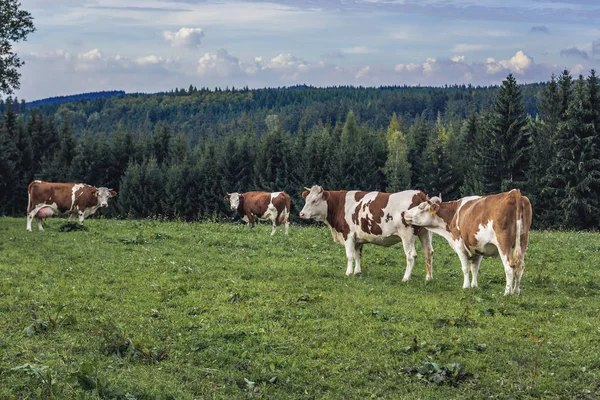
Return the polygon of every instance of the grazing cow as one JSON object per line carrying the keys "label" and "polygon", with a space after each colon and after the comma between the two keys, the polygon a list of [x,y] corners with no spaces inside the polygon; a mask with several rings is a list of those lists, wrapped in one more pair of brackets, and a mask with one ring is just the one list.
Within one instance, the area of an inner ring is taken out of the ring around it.
{"label": "grazing cow", "polygon": [[[518,188],[508,192],[483,197],[475,196],[467,197],[454,201],[442,202],[440,197],[434,197],[407,211],[402,217],[410,224],[424,227],[444,237],[457,253],[461,261],[464,278],[463,288],[477,287],[477,274],[483,256],[491,256],[500,255],[504,267],[506,278],[505,295],[520,293],[520,280],[524,270],[524,256],[527,248],[529,231],[532,221],[532,209],[528,197],[522,196]],[[471,283],[469,286],[469,261],[472,277]]]}
{"label": "grazing cow", "polygon": [[284,192],[276,192],[272,193],[266,192],[253,192],[239,193],[228,193],[224,198],[230,202],[231,210],[236,211],[244,221],[248,223],[249,229],[254,226],[255,219],[272,221],[273,225],[271,235],[275,234],[276,229],[281,223],[285,223],[285,234],[288,235],[289,225],[289,215],[291,208],[291,201],[289,195]]}
{"label": "grazing cow", "polygon": [[34,217],[37,219],[38,230],[43,231],[42,221],[54,214],[70,213],[69,222],[77,214],[79,219],[79,223],[83,224],[84,219],[90,215],[95,213],[99,207],[107,207],[107,203],[109,198],[116,196],[116,191],[103,187],[97,188],[93,186],[81,183],[53,183],[36,180],[30,183],[28,187],[27,231],[32,231],[31,225]]}
{"label": "grazing cow", "polygon": [[425,193],[415,190],[410,190],[392,194],[381,192],[347,191],[326,191],[320,186],[316,185],[302,193],[305,203],[304,207],[300,213],[301,218],[324,222],[330,229],[334,240],[345,246],[347,259],[347,265],[346,276],[353,273],[352,265],[354,260],[354,274],[361,274],[361,262],[362,248],[365,243],[371,243],[387,247],[402,241],[406,258],[406,268],[403,281],[410,280],[416,255],[415,242],[415,236],[419,237],[425,254],[426,266],[426,280],[432,279],[432,258],[431,233],[425,229],[415,228],[407,224],[402,220],[401,213],[427,200]]}

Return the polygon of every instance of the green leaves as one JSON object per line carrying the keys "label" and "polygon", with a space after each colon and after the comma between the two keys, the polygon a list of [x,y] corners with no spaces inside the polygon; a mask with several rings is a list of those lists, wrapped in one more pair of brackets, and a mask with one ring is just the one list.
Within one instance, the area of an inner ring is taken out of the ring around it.
{"label": "green leaves", "polygon": [[415,377],[420,380],[430,383],[441,385],[458,386],[467,382],[471,382],[476,380],[476,376],[472,373],[468,372],[458,363],[450,363],[444,366],[434,362],[426,362],[419,367],[405,368],[404,372]]}

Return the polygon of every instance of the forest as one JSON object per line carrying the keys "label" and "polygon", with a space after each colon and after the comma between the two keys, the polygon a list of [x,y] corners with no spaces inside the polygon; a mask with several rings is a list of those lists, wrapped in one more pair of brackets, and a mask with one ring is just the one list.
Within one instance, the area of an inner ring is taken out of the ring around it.
{"label": "forest", "polygon": [[600,101],[598,77],[593,69],[588,76],[573,77],[567,70],[545,83],[520,85],[511,74],[498,86],[396,87],[338,87],[320,88],[305,86],[260,89],[191,87],[158,94],[122,94],[42,103],[36,107],[10,97],[0,102],[0,215],[25,216],[28,183],[35,178],[50,181],[76,181],[117,189],[118,197],[102,215],[121,218],[156,218],[191,220],[221,220],[232,217],[223,198],[226,192],[255,190],[286,191],[292,196],[294,215],[303,204],[300,194],[304,186],[319,184],[330,190],[343,189],[394,191],[417,188],[450,200],[469,195],[483,195],[518,188],[533,201],[534,228],[595,230],[600,222]]}

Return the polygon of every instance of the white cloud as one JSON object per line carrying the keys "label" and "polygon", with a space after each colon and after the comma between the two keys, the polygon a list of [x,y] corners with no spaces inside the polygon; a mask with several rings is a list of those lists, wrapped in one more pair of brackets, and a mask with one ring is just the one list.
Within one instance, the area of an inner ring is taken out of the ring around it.
{"label": "white cloud", "polygon": [[450,59],[454,62],[464,62],[465,60],[465,56],[463,55],[459,56],[454,56]]}
{"label": "white cloud", "polygon": [[489,47],[488,45],[480,44],[455,44],[452,48],[451,52],[456,53],[462,53],[475,51],[488,49]]}
{"label": "white cloud", "polygon": [[98,49],[94,49],[90,51],[85,53],[80,53],[77,58],[83,61],[91,61],[98,60],[102,58],[102,54]]}
{"label": "white cloud", "polygon": [[171,47],[197,48],[201,45],[201,41],[204,36],[204,31],[200,28],[193,28],[181,27],[178,32],[166,31],[168,30],[163,31],[163,38],[171,43]]}
{"label": "white cloud", "polygon": [[527,56],[522,50],[520,50],[509,60],[500,61],[500,64],[506,69],[518,74],[523,74],[533,65],[533,61],[531,57]]}
{"label": "white cloud", "polygon": [[577,64],[573,66],[572,66],[570,70],[571,75],[573,76],[577,76],[583,73],[585,69],[585,67],[581,64]]}
{"label": "white cloud", "polygon": [[[165,61],[162,56],[150,55],[151,56],[139,57],[135,58],[135,63],[141,66],[148,65],[152,65],[161,64]],[[119,60],[121,56],[117,56],[117,60]]]}
{"label": "white cloud", "polygon": [[369,48],[365,46],[356,46],[354,47],[341,49],[342,54],[368,54],[375,53],[378,51]]}
{"label": "white cloud", "polygon": [[367,65],[356,73],[355,78],[357,80],[363,79],[368,77],[371,69],[371,67]]}
{"label": "white cloud", "polygon": [[400,73],[405,70],[405,65],[403,64],[397,64],[396,66],[395,64],[394,70],[395,72]]}
{"label": "white cloud", "polygon": [[203,76],[215,76],[226,77],[238,74],[242,72],[242,66],[240,63],[238,58],[230,55],[225,49],[220,49],[213,53],[205,53],[199,60],[197,68],[198,73]]}

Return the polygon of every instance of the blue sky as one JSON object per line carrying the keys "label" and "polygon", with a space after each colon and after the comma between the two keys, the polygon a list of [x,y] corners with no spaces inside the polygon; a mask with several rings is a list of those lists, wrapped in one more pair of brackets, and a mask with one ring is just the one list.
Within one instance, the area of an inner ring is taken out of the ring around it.
{"label": "blue sky", "polygon": [[16,95],[27,100],[92,91],[120,89],[130,92],[153,92],[188,86],[273,87],[306,84],[318,86],[343,85],[439,85],[461,83],[479,85],[498,84],[511,72],[521,83],[543,81],[567,67],[574,76],[600,67],[600,0],[343,0],[303,1],[281,0],[266,1],[140,0],[21,0],[23,8],[31,12],[37,29],[26,42],[17,43],[16,49],[26,64],[22,69],[21,88]]}

